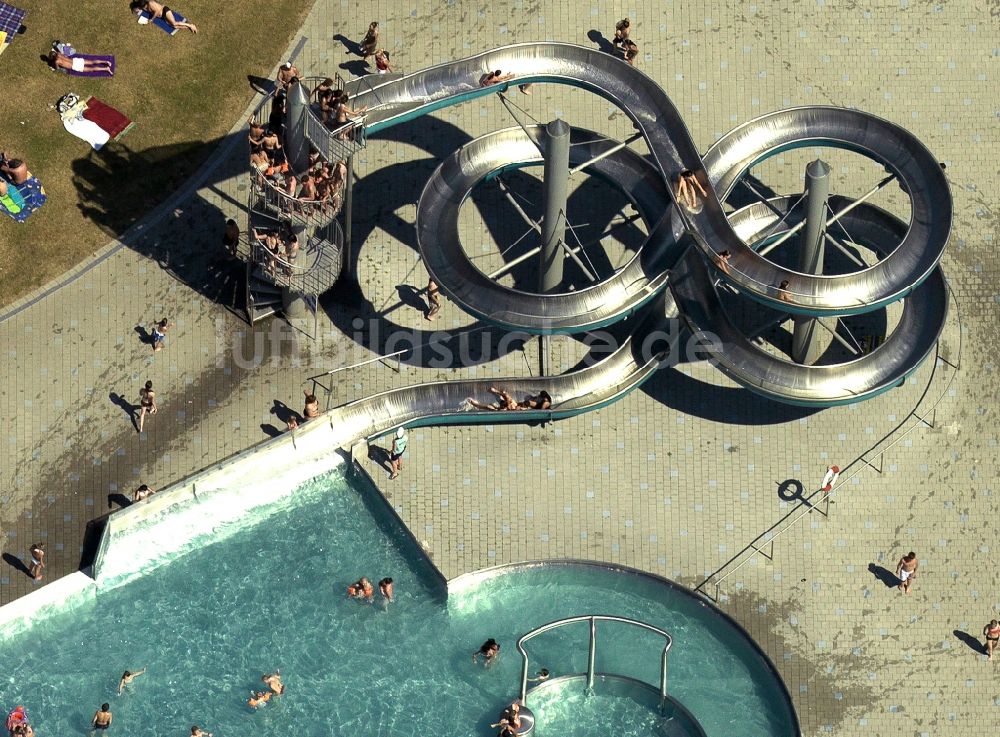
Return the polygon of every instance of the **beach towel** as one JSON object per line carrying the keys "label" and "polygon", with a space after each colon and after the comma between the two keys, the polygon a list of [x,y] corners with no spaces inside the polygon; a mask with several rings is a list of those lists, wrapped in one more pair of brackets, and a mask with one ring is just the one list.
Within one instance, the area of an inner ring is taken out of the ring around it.
{"label": "beach towel", "polygon": [[[98,55],[76,54],[70,56],[75,68],[72,70],[59,69],[72,76],[91,77],[110,77],[114,76],[115,66],[115,57],[112,55]],[[85,61],[106,61],[110,62],[111,68],[111,72],[99,71],[81,71]]]}
{"label": "beach towel", "polygon": [[3,181],[6,186],[6,192],[0,195],[0,203],[10,214],[15,215],[23,209],[25,202],[18,189],[4,179]]}
{"label": "beach towel", "polygon": [[0,55],[8,47],[13,40],[22,24],[26,11],[3,2],[0,2]]}
{"label": "beach towel", "polygon": [[56,106],[65,129],[71,134],[89,143],[94,150],[100,150],[110,139],[110,135],[95,122],[84,118],[83,116],[88,102],[80,100],[78,95],[74,93],[68,93],[59,99]]}
{"label": "beach towel", "polygon": [[[171,26],[168,22],[161,18],[153,18],[151,14],[147,11],[143,11],[139,14],[138,21],[141,24],[147,24],[151,23],[170,35],[175,35],[179,29]],[[185,23],[187,19],[176,10],[171,8],[173,14],[176,21]]]}
{"label": "beach towel", "polygon": [[133,127],[134,123],[119,111],[96,98],[92,97],[86,102],[86,108],[83,112],[83,118],[95,123],[108,134],[111,139],[118,140]]}
{"label": "beach towel", "polygon": [[8,41],[12,40],[15,35],[22,24],[27,11],[21,9],[4,2],[0,2],[0,31],[6,32]]}
{"label": "beach towel", "polygon": [[34,212],[44,205],[47,199],[44,189],[36,177],[32,176],[25,182],[19,185],[14,185],[4,177],[4,181],[7,185],[7,194],[0,197],[0,211],[6,214],[17,222],[22,223]]}
{"label": "beach towel", "polygon": [[100,150],[111,138],[108,132],[101,128],[99,124],[83,117],[83,110],[77,115],[62,116],[62,121],[65,129],[71,134],[89,143],[94,150]]}

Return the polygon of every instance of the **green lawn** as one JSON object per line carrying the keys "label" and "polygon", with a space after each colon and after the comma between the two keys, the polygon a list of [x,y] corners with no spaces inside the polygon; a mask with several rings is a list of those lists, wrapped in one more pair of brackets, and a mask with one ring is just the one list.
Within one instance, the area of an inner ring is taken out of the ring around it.
{"label": "green lawn", "polygon": [[[8,0],[28,11],[27,28],[0,57],[0,76],[3,100],[0,104],[0,148],[11,157],[23,158],[45,187],[49,202],[22,225],[0,214],[0,305],[9,303],[90,256],[172,192],[209,156],[214,145],[231,127],[252,96],[246,75],[267,76],[297,31],[312,4],[312,0],[186,0],[175,4],[199,29],[197,36],[184,30],[172,37],[151,26],[139,26],[128,10],[128,0],[107,0],[85,4],[56,0]],[[122,140],[94,153],[85,142],[67,133],[53,104],[70,90],[84,98],[93,95],[120,110],[138,124]],[[82,53],[117,55],[117,74],[112,80],[73,77],[50,71],[40,58],[56,39],[71,43]]]}

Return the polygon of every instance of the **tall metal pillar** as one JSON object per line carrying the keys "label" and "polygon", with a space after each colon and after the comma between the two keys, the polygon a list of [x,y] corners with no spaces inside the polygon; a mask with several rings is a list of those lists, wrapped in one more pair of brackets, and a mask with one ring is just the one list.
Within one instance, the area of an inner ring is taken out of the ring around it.
{"label": "tall metal pillar", "polygon": [[285,126],[283,145],[289,166],[296,172],[304,171],[308,168],[310,145],[305,133],[306,112],[308,107],[308,98],[302,84],[295,80],[289,86],[286,93]]}
{"label": "tall metal pillar", "polygon": [[354,277],[354,270],[352,236],[353,190],[354,179],[353,160],[353,153],[346,158],[347,168],[343,203],[344,221],[343,266],[343,273],[350,277]]}
{"label": "tall metal pillar", "polygon": [[[798,270],[803,273],[812,274],[821,274],[823,267],[826,224],[826,209],[829,192],[829,176],[831,169],[824,161],[817,159],[807,164],[805,176],[805,188],[807,195],[807,209],[805,226],[800,236],[798,253],[799,257]],[[820,341],[817,332],[817,318],[802,316],[795,316],[792,346],[792,358],[796,363],[812,365],[819,358],[825,347],[825,341]]]}
{"label": "tall metal pillar", "polygon": [[[570,126],[560,118],[547,124],[545,131],[545,158],[544,162],[545,212],[542,224],[539,279],[539,292],[544,293],[552,292],[559,288],[563,280],[564,242],[565,238],[569,172]],[[540,373],[546,375],[548,340],[543,335],[540,344]]]}

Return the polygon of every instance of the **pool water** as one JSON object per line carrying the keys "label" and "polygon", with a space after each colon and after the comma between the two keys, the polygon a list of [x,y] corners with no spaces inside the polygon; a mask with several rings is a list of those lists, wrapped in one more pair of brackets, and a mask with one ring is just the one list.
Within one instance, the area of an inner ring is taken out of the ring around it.
{"label": "pool water", "polygon": [[[515,639],[538,625],[565,616],[594,613],[630,616],[670,631],[674,638],[669,664],[669,690],[698,718],[709,737],[788,735],[796,731],[781,689],[765,662],[731,625],[694,600],[650,579],[594,567],[547,566],[514,571],[469,584],[445,600],[443,588],[376,502],[371,490],[337,472],[303,487],[218,543],[199,537],[151,574],[132,578],[0,642],[0,653],[8,678],[0,708],[24,703],[40,736],[83,734],[96,707],[110,701],[118,734],[184,735],[194,723],[222,737],[292,733],[299,735],[492,735],[489,723],[518,690],[520,664]],[[598,670],[612,670],[657,684],[662,640],[614,623],[598,628]],[[534,662],[558,674],[585,671],[587,624],[547,632],[528,644]],[[361,576],[394,578],[397,600],[386,608],[347,600],[344,587]],[[260,676],[280,667],[288,692],[255,712],[244,704],[251,688],[261,688]],[[579,737],[647,735],[649,722],[641,715],[631,717],[628,730],[586,720],[571,731]],[[470,654],[490,635],[502,642],[501,658],[493,668],[472,667]],[[122,671],[149,668],[118,697],[114,694]]]}

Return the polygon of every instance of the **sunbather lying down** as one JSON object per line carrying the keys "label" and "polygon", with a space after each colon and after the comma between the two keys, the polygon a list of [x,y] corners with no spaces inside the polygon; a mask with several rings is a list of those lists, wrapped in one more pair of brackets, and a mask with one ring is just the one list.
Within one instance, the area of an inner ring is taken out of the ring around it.
{"label": "sunbather lying down", "polygon": [[46,58],[47,62],[52,69],[80,72],[100,72],[114,75],[114,70],[110,61],[102,59],[100,60],[91,60],[78,57],[71,57],[52,49]]}
{"label": "sunbather lying down", "polygon": [[169,7],[160,3],[155,0],[132,0],[130,3],[130,8],[132,12],[138,15],[145,11],[154,19],[160,18],[173,28],[183,29],[185,28],[194,33],[198,32],[197,27],[192,23],[180,20]]}
{"label": "sunbather lying down", "polygon": [[550,395],[546,391],[542,391],[536,396],[529,396],[521,402],[516,401],[507,390],[490,387],[489,391],[497,396],[498,401],[490,403],[482,403],[470,397],[466,401],[470,406],[480,410],[493,411],[512,411],[536,409],[550,409],[552,404]]}

